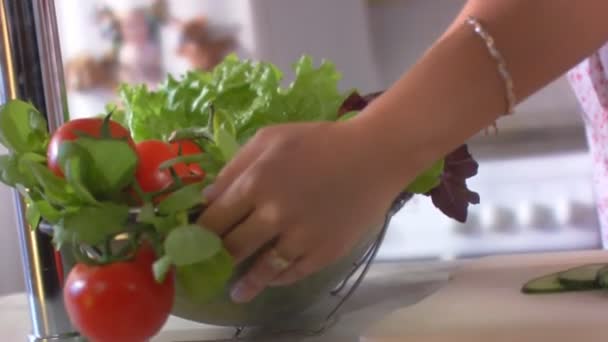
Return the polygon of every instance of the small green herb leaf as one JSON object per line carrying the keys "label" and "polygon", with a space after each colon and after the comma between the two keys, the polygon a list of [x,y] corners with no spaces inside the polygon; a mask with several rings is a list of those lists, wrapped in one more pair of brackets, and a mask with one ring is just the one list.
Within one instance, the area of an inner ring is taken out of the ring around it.
{"label": "small green herb leaf", "polygon": [[76,196],[84,203],[91,204],[98,204],[98,202],[95,198],[89,191],[85,185],[83,180],[85,168],[83,164],[83,159],[77,156],[74,156],[66,161],[64,165],[64,171],[67,182],[71,185],[74,191]]}
{"label": "small green herb leaf", "polygon": [[153,204],[149,202],[145,202],[141,207],[137,217],[137,222],[144,223],[152,223],[155,217],[155,212]]}
{"label": "small green herb leaf", "polygon": [[86,183],[88,188],[95,194],[104,197],[112,197],[134,181],[136,165],[137,165],[137,156],[135,152],[127,142],[119,139],[101,139],[81,137],[75,142],[79,145],[86,151],[91,164],[87,166],[87,174]]}
{"label": "small green herb leaf", "polygon": [[43,153],[46,151],[46,147],[49,137],[46,120],[32,104],[19,100],[11,100],[0,107],[0,142],[8,149],[12,152],[20,154],[28,152],[36,152]]}
{"label": "small green herb leaf", "polygon": [[66,244],[71,244],[74,242],[76,235],[74,232],[68,231],[65,229],[63,224],[60,222],[53,226],[53,237],[52,241],[58,251]]}
{"label": "small green herb leaf", "polygon": [[170,230],[179,225],[179,223],[175,215],[162,216],[155,213],[154,206],[150,203],[145,203],[141,208],[137,218],[137,222],[147,224],[153,225],[157,232],[164,234],[168,233]]}
{"label": "small green herb leaf", "polygon": [[26,189],[23,185],[17,184],[16,188],[23,198],[26,205],[26,210],[25,214],[26,220],[30,226],[31,229],[33,230],[37,228],[39,223],[40,223],[41,215],[36,202],[31,195],[28,189]]}
{"label": "small green herb leaf", "polygon": [[95,245],[120,232],[124,231],[129,212],[129,207],[108,202],[103,202],[96,206],[88,206],[82,207],[79,211],[67,214],[63,218],[62,222],[59,223],[65,231],[75,235],[77,241],[93,245]]}
{"label": "small green herb leaf", "polygon": [[36,153],[30,152],[28,152],[21,155],[21,159],[24,159],[39,163],[46,163],[47,159],[46,160],[46,156]]}
{"label": "small green herb leaf", "polygon": [[221,248],[222,244],[220,238],[211,232],[197,225],[188,225],[178,227],[172,230],[167,237],[164,244],[166,255],[172,259],[175,265],[180,266],[198,263],[211,257],[217,253]]}
{"label": "small green herb leaf", "polygon": [[23,172],[29,171],[33,176],[43,190],[45,198],[57,205],[64,206],[77,202],[77,198],[75,196],[73,190],[68,185],[65,180],[55,175],[44,165],[25,159],[20,160],[20,171]]}
{"label": "small green herb leaf", "polygon": [[170,258],[167,256],[163,256],[163,257],[156,261],[153,265],[153,272],[155,279],[158,283],[162,283],[165,279],[172,266],[172,262]]}
{"label": "small green herb leaf", "polygon": [[19,160],[16,155],[0,155],[0,181],[9,186],[13,187],[18,184],[29,185],[26,181],[24,183],[25,177],[20,171],[18,166]]}
{"label": "small green herb leaf", "polygon": [[203,203],[202,191],[205,185],[204,181],[198,183],[190,184],[172,193],[158,205],[158,210],[160,214],[172,214],[192,208]]}
{"label": "small green herb leaf", "polygon": [[440,181],[440,177],[443,171],[444,167],[444,160],[442,159],[433,164],[431,167],[421,174],[408,186],[406,190],[412,193],[422,194],[426,193],[434,188],[439,185]]}
{"label": "small green herb leaf", "polygon": [[185,292],[189,299],[199,303],[203,303],[212,299],[223,292],[233,273],[234,269],[234,264],[232,258],[225,249],[221,249],[212,257],[204,261],[192,265],[178,266],[176,270],[176,274],[179,287]]}
{"label": "small green herb leaf", "polygon": [[48,202],[43,200],[40,200],[35,202],[37,209],[40,213],[41,217],[46,221],[52,224],[58,223],[63,214],[63,213],[54,207]]}
{"label": "small green herb leaf", "polygon": [[32,230],[36,229],[38,226],[40,222],[41,218],[41,214],[36,202],[29,202],[28,204],[27,202],[26,215],[26,220],[30,226]]}

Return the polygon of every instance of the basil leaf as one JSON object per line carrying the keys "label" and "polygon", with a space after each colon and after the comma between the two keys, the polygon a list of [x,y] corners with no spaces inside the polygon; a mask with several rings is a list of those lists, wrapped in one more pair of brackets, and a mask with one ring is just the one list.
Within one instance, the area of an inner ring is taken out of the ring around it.
{"label": "basil leaf", "polygon": [[104,198],[113,198],[125,188],[134,181],[137,162],[137,156],[130,145],[125,141],[116,139],[104,139],[84,137],[80,137],[77,141],[63,143],[60,147],[59,157],[61,165],[65,168],[67,161],[76,156],[81,159],[80,166],[81,181],[91,193],[97,197]]}
{"label": "basil leaf", "polygon": [[137,217],[137,222],[144,223],[152,223],[156,217],[154,207],[152,203],[146,202],[141,207]]}
{"label": "basil leaf", "polygon": [[31,195],[28,189],[27,189],[22,185],[19,184],[15,187],[23,198],[26,205],[25,218],[29,225],[32,230],[36,229],[41,219],[41,215],[36,202]]}
{"label": "basil leaf", "polygon": [[58,251],[60,249],[66,244],[72,244],[75,240],[76,235],[74,232],[68,231],[64,229],[64,225],[60,222],[53,226],[53,237],[52,241]]}
{"label": "basil leaf", "polygon": [[95,245],[116,234],[124,230],[126,225],[129,213],[129,207],[108,202],[103,202],[96,206],[84,206],[78,211],[65,215],[59,225],[67,232],[74,235],[77,242]]}
{"label": "basil leaf", "polygon": [[172,263],[171,259],[167,256],[163,256],[163,257],[156,261],[153,265],[153,272],[155,280],[159,283],[165,282],[164,281],[166,277],[166,276],[170,270],[172,265]]}
{"label": "basil leaf", "polygon": [[85,175],[83,171],[85,169],[83,163],[83,159],[77,156],[68,159],[64,165],[64,171],[65,177],[69,185],[71,185],[74,191],[76,196],[84,203],[91,204],[97,204],[99,203],[95,198],[89,191],[84,184],[83,179]]}
{"label": "basil leaf", "polygon": [[172,214],[192,208],[203,203],[202,191],[205,185],[204,181],[185,186],[167,196],[165,199],[158,204],[158,210],[160,214]]}
{"label": "basil leaf", "polygon": [[26,177],[20,171],[18,166],[20,161],[16,155],[0,155],[0,181],[9,186],[14,187],[18,184],[22,184],[27,186],[31,185],[26,181],[24,181]]}
{"label": "basil leaf", "polygon": [[217,253],[221,249],[222,245],[220,238],[211,232],[197,225],[188,225],[175,228],[169,234],[165,240],[164,245],[166,255],[172,259],[175,265],[180,266],[198,263],[211,257]]}
{"label": "basil leaf", "polygon": [[6,148],[15,153],[37,152],[44,153],[49,137],[46,120],[32,104],[19,100],[10,100],[0,107],[0,141]]}
{"label": "basil leaf", "polygon": [[41,217],[46,221],[52,224],[58,223],[63,214],[63,213],[54,207],[48,202],[43,200],[40,200],[35,202],[37,209],[40,213]]}
{"label": "basil leaf", "polygon": [[234,272],[234,264],[232,258],[225,249],[221,249],[218,253],[206,260],[195,264],[176,267],[176,277],[179,287],[184,290],[189,299],[198,303],[203,303],[208,301],[221,294],[225,289]]}
{"label": "basil leaf", "polygon": [[422,194],[426,193],[434,188],[440,184],[440,177],[443,171],[444,167],[444,160],[442,159],[433,164],[431,167],[416,177],[416,178],[405,190],[412,193]]}
{"label": "basil leaf", "polygon": [[157,232],[164,234],[168,233],[172,229],[180,225],[179,221],[175,215],[164,216],[156,215],[154,207],[151,203],[145,203],[141,208],[140,212],[137,218],[137,222],[142,223],[149,224],[153,225]]}
{"label": "basil leaf", "polygon": [[23,172],[19,166],[21,160],[25,160],[29,162],[39,163],[38,164],[46,162],[46,158],[44,156],[34,153],[28,153],[30,152],[19,155],[14,154],[8,155],[0,155],[0,181],[9,186],[14,187],[18,184],[20,184],[28,188],[33,187],[36,183],[36,179],[32,177],[31,172]]}
{"label": "basil leaf", "polygon": [[21,155],[21,159],[23,159],[39,163],[46,163],[47,159],[45,155],[43,155],[36,153],[30,152],[28,152]]}
{"label": "basil leaf", "polygon": [[20,160],[20,168],[21,172],[28,171],[30,172],[43,190],[44,197],[56,205],[65,206],[78,202],[77,198],[76,198],[72,189],[68,185],[65,180],[57,176],[53,173],[44,165],[28,160]]}
{"label": "basil leaf", "polygon": [[36,202],[30,202],[26,201],[27,206],[25,216],[26,220],[30,226],[31,229],[34,230],[37,228],[41,220],[41,214],[39,209],[38,208],[38,203]]}

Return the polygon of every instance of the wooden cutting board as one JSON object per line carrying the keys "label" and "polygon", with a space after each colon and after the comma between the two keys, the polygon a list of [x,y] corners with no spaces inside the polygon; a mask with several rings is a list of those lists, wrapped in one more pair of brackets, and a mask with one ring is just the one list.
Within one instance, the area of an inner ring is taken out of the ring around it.
{"label": "wooden cutting board", "polygon": [[608,262],[608,252],[600,251],[559,253],[490,257],[464,263],[453,275],[449,282],[434,294],[413,306],[402,308],[379,320],[360,338],[364,342],[436,342],[443,341],[456,342],[491,341],[495,342],[544,341],[585,342],[608,341],[608,291],[604,291],[535,295],[525,295],[520,292],[521,286],[531,278],[589,263]]}

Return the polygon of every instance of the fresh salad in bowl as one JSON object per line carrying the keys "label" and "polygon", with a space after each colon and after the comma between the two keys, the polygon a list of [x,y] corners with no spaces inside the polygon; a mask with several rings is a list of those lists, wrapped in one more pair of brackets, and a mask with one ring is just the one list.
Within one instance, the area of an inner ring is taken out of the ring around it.
{"label": "fresh salad in bowl", "polygon": [[[49,132],[45,116],[25,99],[8,101],[0,109],[0,143],[6,147],[8,154],[0,156],[0,181],[19,191],[26,205],[26,218],[32,229],[48,229],[59,252],[75,256],[76,264],[68,272],[64,286],[64,303],[71,320],[80,332],[94,341],[144,341],[157,334],[172,310],[176,289],[180,289],[192,302],[206,303],[224,290],[236,267],[219,237],[193,222],[206,204],[201,192],[258,130],[266,126],[289,122],[349,120],[378,95],[361,96],[355,89],[344,92],[339,90],[340,74],[331,62],[325,61],[316,67],[310,57],[304,56],[294,64],[295,78],[288,86],[282,86],[283,73],[271,63],[248,61],[231,55],[210,72],[191,71],[178,78],[170,76],[153,91],[142,85],[124,85],[119,89],[120,101],[107,105],[107,112],[99,116],[68,121],[54,132]],[[476,174],[478,165],[463,145],[436,163],[404,188],[404,192],[428,196],[443,214],[460,221],[465,221],[469,204],[479,203],[479,196],[467,188],[466,180]],[[122,321],[133,321],[128,325],[116,325]]]}

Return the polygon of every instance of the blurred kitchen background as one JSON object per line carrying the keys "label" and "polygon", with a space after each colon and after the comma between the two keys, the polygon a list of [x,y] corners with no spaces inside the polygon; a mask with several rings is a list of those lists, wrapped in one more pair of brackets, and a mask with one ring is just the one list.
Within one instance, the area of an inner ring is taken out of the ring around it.
{"label": "blurred kitchen background", "polygon": [[[449,23],[465,0],[182,0],[57,0],[69,106],[72,118],[91,116],[103,112],[105,103],[114,100],[116,87],[121,82],[148,83],[152,88],[169,73],[178,76],[189,68],[210,69],[228,53],[235,53],[244,58],[261,59],[276,63],[286,71],[301,54],[310,54],[319,62],[323,57],[332,60],[343,73],[342,85],[345,89],[355,87],[364,92],[376,91],[387,87],[408,69]],[[452,259],[501,253],[602,248],[592,193],[590,163],[578,105],[566,81],[559,79],[519,107],[516,114],[499,122],[499,135],[479,135],[470,141],[472,153],[480,163],[480,173],[469,185],[482,196],[481,204],[473,207],[467,224],[460,224],[444,217],[433,207],[429,198],[417,197],[395,217],[379,257],[384,260],[399,259]],[[20,290],[23,284],[11,190],[0,186],[0,201],[9,204],[0,207],[1,236],[0,241],[0,293]]]}

